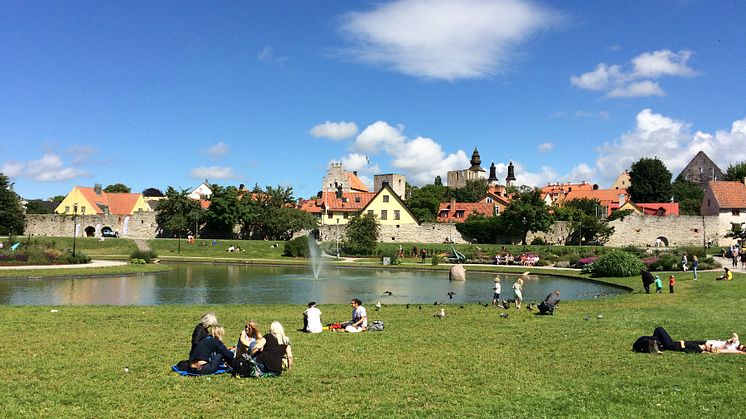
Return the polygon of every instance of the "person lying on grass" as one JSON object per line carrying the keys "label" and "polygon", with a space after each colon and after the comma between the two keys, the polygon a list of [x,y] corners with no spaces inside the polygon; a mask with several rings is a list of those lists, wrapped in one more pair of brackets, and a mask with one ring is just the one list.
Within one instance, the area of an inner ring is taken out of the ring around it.
{"label": "person lying on grass", "polygon": [[188,372],[201,375],[207,375],[216,372],[225,362],[230,366],[234,359],[234,353],[225,346],[222,341],[224,334],[224,328],[220,325],[209,326],[208,331],[209,335],[201,340],[196,346],[189,360],[190,363]]}
{"label": "person lying on grass", "polygon": [[283,368],[283,358],[287,358],[287,371],[291,370],[293,363],[293,357],[289,339],[285,334],[283,326],[277,321],[273,321],[270,326],[270,332],[262,338],[258,340],[251,352],[251,356],[254,357],[257,368],[261,374],[271,373],[275,375],[281,375]]}
{"label": "person lying on grass", "polygon": [[674,351],[692,353],[735,354],[746,354],[746,348],[738,340],[738,336],[734,333],[730,339],[726,341],[706,340],[682,340],[674,341],[666,330],[662,327],[657,327],[654,331],[652,336],[643,336],[638,339],[633,346],[633,350],[640,352],[663,353],[660,351]]}

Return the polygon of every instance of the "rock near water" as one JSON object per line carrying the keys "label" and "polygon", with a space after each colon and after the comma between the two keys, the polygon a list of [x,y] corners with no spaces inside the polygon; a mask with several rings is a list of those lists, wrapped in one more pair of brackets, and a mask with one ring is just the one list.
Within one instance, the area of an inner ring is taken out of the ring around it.
{"label": "rock near water", "polygon": [[450,270],[449,275],[449,279],[453,281],[465,281],[466,279],[466,273],[465,268],[461,265],[454,265]]}

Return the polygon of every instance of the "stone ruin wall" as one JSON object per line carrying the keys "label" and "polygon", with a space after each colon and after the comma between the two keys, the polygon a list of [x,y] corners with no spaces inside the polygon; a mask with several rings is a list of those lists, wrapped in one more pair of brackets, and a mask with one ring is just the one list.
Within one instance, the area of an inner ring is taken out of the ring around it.
{"label": "stone ruin wall", "polygon": [[[124,231],[125,215],[80,215],[76,217],[76,223],[80,224],[79,237],[86,237],[86,228],[91,227],[95,230],[96,226],[100,224],[102,229],[106,226],[119,233],[120,237],[136,239],[151,239],[156,237],[158,228],[155,218],[155,212],[142,212],[129,216],[127,235]],[[28,214],[26,218],[26,225],[25,234],[37,236],[72,237],[74,230],[72,216],[59,214]],[[100,230],[94,232],[93,237],[100,237]]]}
{"label": "stone ruin wall", "polygon": [[702,246],[710,239],[714,245],[718,245],[719,239],[719,218],[715,216],[649,216],[631,215],[608,223],[615,228],[614,233],[607,244],[608,246],[619,247],[630,245],[641,247],[654,246],[657,238],[664,238],[670,247],[695,246]]}

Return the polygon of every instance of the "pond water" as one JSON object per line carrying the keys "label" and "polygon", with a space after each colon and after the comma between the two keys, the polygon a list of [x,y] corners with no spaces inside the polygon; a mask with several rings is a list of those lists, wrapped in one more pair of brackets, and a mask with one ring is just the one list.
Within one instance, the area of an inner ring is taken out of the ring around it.
{"label": "pond water", "polygon": [[[239,265],[184,264],[170,264],[174,270],[165,273],[115,277],[55,278],[33,279],[0,279],[0,304],[19,305],[67,305],[88,304],[121,305],[210,304],[305,304],[312,300],[322,304],[344,304],[357,297],[367,304],[379,301],[384,304],[431,304],[435,301],[458,304],[491,301],[495,274],[468,272],[465,282],[448,281],[448,272],[391,270],[381,269],[356,269],[325,267],[316,280],[310,267],[259,267]],[[570,278],[543,275],[529,277],[523,288],[524,302],[541,301],[555,288],[561,291],[563,300],[598,298],[628,292],[623,288]],[[503,293],[500,298],[513,299],[512,286],[518,276],[511,274],[500,274]],[[455,293],[451,300],[448,295],[449,291]],[[391,291],[392,295],[385,295],[384,291]]]}

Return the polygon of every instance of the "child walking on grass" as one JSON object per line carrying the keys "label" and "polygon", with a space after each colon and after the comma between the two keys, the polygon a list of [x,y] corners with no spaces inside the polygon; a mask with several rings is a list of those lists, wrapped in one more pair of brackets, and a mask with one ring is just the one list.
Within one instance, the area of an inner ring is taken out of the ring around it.
{"label": "child walking on grass", "polygon": [[656,274],[655,279],[656,293],[659,294],[663,293],[662,292],[662,282],[659,276],[657,275]]}
{"label": "child walking on grass", "polygon": [[674,286],[676,282],[675,278],[676,277],[672,274],[669,279],[669,287],[670,293],[674,293]]}

